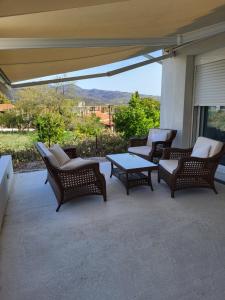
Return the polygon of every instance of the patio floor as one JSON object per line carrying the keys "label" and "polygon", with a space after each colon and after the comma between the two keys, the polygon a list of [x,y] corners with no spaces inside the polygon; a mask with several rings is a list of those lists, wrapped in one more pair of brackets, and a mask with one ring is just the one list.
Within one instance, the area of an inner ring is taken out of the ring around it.
{"label": "patio floor", "polygon": [[124,188],[116,178],[109,179],[109,163],[102,163],[101,167],[106,176],[107,182],[108,202],[104,203],[100,196],[85,197],[63,205],[59,213],[55,213],[56,203],[50,185],[44,185],[45,171],[17,174],[14,189],[8,207],[1,236],[0,285],[0,300],[7,300],[96,300],[162,300],[193,300],[197,299],[212,300],[225,300],[225,185],[217,184],[219,194],[215,195],[211,190],[187,190],[176,193],[175,199],[171,199],[169,189],[164,183],[158,184],[154,175],[153,182],[156,191],[151,192],[150,188],[142,186],[132,189],[128,197]]}

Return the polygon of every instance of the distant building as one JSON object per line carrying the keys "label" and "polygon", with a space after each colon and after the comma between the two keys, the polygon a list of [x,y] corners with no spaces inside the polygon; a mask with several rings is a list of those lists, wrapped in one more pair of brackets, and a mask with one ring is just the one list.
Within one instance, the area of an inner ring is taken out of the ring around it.
{"label": "distant building", "polygon": [[112,119],[112,115],[108,112],[95,111],[94,114],[97,115],[95,116],[99,118],[101,123],[105,126],[111,129],[113,129],[114,124],[113,123]]}
{"label": "distant building", "polygon": [[0,104],[0,113],[4,113],[4,112],[9,110],[14,109],[15,106],[14,105],[9,103],[4,103],[6,104]]}
{"label": "distant building", "polygon": [[78,103],[78,107],[85,107],[86,103],[85,105],[85,101],[81,101]]}
{"label": "distant building", "polygon": [[113,115],[117,106],[118,105],[97,105],[87,106],[86,107],[85,102],[81,101],[78,105],[74,107],[73,111],[77,113],[81,116],[83,117],[92,115],[96,115],[100,120],[100,121],[104,126],[113,130],[114,126],[113,119]]}

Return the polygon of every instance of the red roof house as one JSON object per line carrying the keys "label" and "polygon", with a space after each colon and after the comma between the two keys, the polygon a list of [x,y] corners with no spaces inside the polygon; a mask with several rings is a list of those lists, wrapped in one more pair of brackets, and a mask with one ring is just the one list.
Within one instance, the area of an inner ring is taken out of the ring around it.
{"label": "red roof house", "polygon": [[0,113],[3,112],[10,110],[14,108],[14,105],[9,103],[5,103],[7,104],[0,104]]}

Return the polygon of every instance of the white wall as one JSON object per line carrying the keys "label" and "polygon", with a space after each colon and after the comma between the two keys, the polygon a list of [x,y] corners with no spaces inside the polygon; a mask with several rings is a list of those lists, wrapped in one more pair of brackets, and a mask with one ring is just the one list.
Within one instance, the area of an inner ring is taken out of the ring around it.
{"label": "white wall", "polygon": [[10,155],[5,155],[7,156],[1,156],[0,161],[0,230],[3,220],[3,219],[5,212],[10,193],[13,183],[13,172],[12,159]]}
{"label": "white wall", "polygon": [[162,76],[161,106],[161,117],[160,124],[161,128],[169,128],[178,130],[177,136],[173,145],[180,147],[189,147],[191,142],[192,122],[192,104],[193,84],[194,64],[194,60],[193,56],[180,55],[176,57],[168,59],[163,61]]}
{"label": "white wall", "polygon": [[[11,189],[13,185],[13,178],[14,176],[13,173],[12,158],[9,154],[4,156],[0,156],[0,230],[1,228],[5,212]],[[4,83],[1,77],[0,78],[0,91],[4,93],[7,97],[12,98],[12,91],[10,87]]]}
{"label": "white wall", "polygon": [[209,63],[214,62],[225,59],[225,49],[224,47],[215,50],[206,52],[198,55],[196,55],[195,60],[195,65],[201,65]]}

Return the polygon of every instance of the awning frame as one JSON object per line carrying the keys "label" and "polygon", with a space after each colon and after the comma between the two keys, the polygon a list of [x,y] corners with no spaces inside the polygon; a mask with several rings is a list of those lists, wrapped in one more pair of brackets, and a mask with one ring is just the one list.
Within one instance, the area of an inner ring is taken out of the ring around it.
{"label": "awning frame", "polygon": [[145,61],[133,64],[120,68],[110,71],[104,73],[90,74],[80,76],[76,76],[63,78],[57,78],[48,80],[36,81],[29,82],[23,83],[13,83],[9,85],[13,88],[20,88],[34,86],[47,84],[58,83],[79,80],[90,79],[104,77],[109,77],[129,71],[137,68],[157,62],[159,62],[165,59],[171,58],[171,57],[175,56],[175,52],[173,51],[168,52],[170,53],[155,58],[149,59]]}

